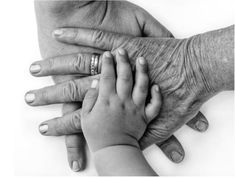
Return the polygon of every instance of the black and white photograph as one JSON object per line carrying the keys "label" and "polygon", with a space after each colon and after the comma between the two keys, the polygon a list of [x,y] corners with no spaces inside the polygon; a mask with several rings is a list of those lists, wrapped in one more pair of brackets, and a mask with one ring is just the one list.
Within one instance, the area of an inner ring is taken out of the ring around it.
{"label": "black and white photograph", "polygon": [[[6,159],[13,170],[11,173],[15,176],[235,176],[234,74],[234,42],[235,0],[80,0],[46,0],[8,1],[1,1],[1,11],[2,87],[2,120],[9,123],[2,123],[2,163],[7,165]],[[9,171],[2,167],[1,174],[8,175]],[[9,155],[13,155],[13,160],[9,161]],[[8,155],[9,147],[13,149]]]}

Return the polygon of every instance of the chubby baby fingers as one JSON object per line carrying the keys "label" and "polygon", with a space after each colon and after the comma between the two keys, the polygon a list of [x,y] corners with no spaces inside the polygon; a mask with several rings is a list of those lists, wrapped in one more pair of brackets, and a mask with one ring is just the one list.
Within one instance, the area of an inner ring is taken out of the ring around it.
{"label": "chubby baby fingers", "polygon": [[158,85],[153,85],[151,89],[151,98],[150,103],[148,103],[145,109],[146,119],[147,117],[147,123],[151,122],[159,113],[161,106],[162,102],[161,97],[160,90]]}
{"label": "chubby baby fingers", "polygon": [[148,92],[149,83],[148,70],[147,62],[144,57],[139,57],[136,61],[136,67],[135,82],[135,86],[134,86],[132,95],[133,101],[136,105],[142,107],[140,106],[145,106],[146,99]]}

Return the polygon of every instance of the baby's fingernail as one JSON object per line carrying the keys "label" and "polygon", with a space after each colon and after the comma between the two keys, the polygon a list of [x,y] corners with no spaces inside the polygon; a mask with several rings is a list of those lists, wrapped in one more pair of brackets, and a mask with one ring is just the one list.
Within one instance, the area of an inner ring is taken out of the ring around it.
{"label": "baby's fingernail", "polygon": [[33,93],[27,93],[25,96],[25,101],[28,103],[32,103],[35,99],[35,94]]}
{"label": "baby's fingernail", "polygon": [[197,121],[196,123],[196,127],[199,131],[203,132],[207,130],[207,126],[208,127],[206,123],[202,121]]}
{"label": "baby's fingernail", "polygon": [[78,162],[79,161],[73,161],[72,165],[72,169],[75,173],[76,172],[80,170],[80,166]]}
{"label": "baby's fingernail", "polygon": [[40,133],[44,134],[45,133],[48,131],[48,125],[46,124],[42,125],[40,125],[39,128]]}
{"label": "baby's fingernail", "polygon": [[125,50],[123,48],[119,48],[118,51],[119,54],[121,55],[125,55]]}
{"label": "baby's fingernail", "polygon": [[30,72],[34,74],[35,73],[36,73],[40,72],[41,68],[41,66],[37,64],[34,64],[30,66]]}
{"label": "baby's fingernail", "polygon": [[104,53],[104,56],[108,58],[111,58],[112,56],[111,52],[108,51]]}
{"label": "baby's fingernail", "polygon": [[156,92],[159,92],[159,86],[157,84],[155,87]]}
{"label": "baby's fingernail", "polygon": [[180,154],[180,153],[176,151],[172,151],[171,153],[171,157],[173,161],[177,163],[181,162],[183,158],[182,154]]}
{"label": "baby's fingernail", "polygon": [[94,79],[96,80],[93,80],[91,84],[91,88],[96,88],[98,84],[98,80]]}
{"label": "baby's fingernail", "polygon": [[142,57],[141,57],[138,59],[140,64],[142,65],[146,64],[146,60]]}
{"label": "baby's fingernail", "polygon": [[55,36],[61,36],[64,32],[62,29],[58,29],[54,31],[53,34]]}

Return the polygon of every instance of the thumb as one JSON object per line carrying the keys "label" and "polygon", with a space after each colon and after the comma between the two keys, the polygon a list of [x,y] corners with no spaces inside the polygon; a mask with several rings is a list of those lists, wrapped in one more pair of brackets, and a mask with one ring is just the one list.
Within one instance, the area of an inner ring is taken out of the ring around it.
{"label": "thumb", "polygon": [[98,83],[99,81],[95,79],[95,80],[92,81],[91,87],[87,92],[83,101],[82,110],[82,114],[84,115],[85,113],[85,115],[89,113],[91,111],[95,104],[98,96],[98,87],[97,89]]}

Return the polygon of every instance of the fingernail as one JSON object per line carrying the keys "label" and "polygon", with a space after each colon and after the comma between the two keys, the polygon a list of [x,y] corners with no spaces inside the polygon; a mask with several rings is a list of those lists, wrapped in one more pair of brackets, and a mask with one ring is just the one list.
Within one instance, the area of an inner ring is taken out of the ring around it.
{"label": "fingernail", "polygon": [[96,88],[98,83],[98,80],[94,79],[96,80],[93,80],[91,84],[91,88]]}
{"label": "fingernail", "polygon": [[76,172],[80,170],[80,166],[78,162],[79,161],[73,161],[72,165],[72,169],[75,173]]}
{"label": "fingernail", "polygon": [[202,132],[206,131],[208,126],[207,125],[205,122],[201,121],[197,121],[195,125],[198,130]]}
{"label": "fingernail", "polygon": [[108,58],[111,58],[112,56],[112,54],[108,51],[104,53],[104,56]]}
{"label": "fingernail", "polygon": [[180,154],[180,153],[176,151],[172,151],[171,153],[171,157],[173,161],[177,163],[181,162],[183,158],[182,154]]}
{"label": "fingernail", "polygon": [[119,48],[118,51],[119,54],[121,55],[125,55],[125,50],[123,48]]}
{"label": "fingernail", "polygon": [[156,92],[159,92],[159,86],[157,84],[155,87]]}
{"label": "fingernail", "polygon": [[25,96],[25,101],[28,103],[30,103],[34,101],[35,99],[35,94],[33,93],[27,93]]}
{"label": "fingernail", "polygon": [[40,133],[46,133],[48,130],[48,125],[46,124],[42,125],[40,125],[39,128]]}
{"label": "fingernail", "polygon": [[58,36],[62,35],[64,31],[62,29],[58,29],[54,31],[53,34],[54,36]]}
{"label": "fingernail", "polygon": [[146,60],[142,57],[139,57],[139,63],[142,65],[146,64]]}
{"label": "fingernail", "polygon": [[30,72],[32,73],[36,73],[40,72],[41,68],[41,66],[37,64],[34,64],[30,66]]}

